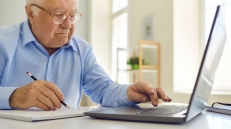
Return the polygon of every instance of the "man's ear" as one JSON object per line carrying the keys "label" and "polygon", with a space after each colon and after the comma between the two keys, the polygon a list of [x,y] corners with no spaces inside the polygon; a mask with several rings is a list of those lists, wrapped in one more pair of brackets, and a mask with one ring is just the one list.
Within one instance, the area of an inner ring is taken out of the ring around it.
{"label": "man's ear", "polygon": [[26,10],[27,17],[31,25],[33,23],[34,17],[33,10],[32,12],[31,6],[26,5],[25,8],[25,12]]}

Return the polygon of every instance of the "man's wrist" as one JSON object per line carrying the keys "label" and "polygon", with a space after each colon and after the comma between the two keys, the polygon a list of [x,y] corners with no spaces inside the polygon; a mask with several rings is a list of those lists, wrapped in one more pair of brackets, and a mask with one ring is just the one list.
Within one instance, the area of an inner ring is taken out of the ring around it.
{"label": "man's wrist", "polygon": [[16,92],[18,89],[19,88],[15,89],[12,93],[9,98],[9,106],[13,109],[17,108],[15,104],[17,102],[13,100],[16,98],[14,97]]}
{"label": "man's wrist", "polygon": [[133,85],[124,85],[122,89],[121,90],[120,100],[122,101],[123,105],[133,105],[138,104],[138,102],[134,102],[130,100],[128,92],[129,88]]}

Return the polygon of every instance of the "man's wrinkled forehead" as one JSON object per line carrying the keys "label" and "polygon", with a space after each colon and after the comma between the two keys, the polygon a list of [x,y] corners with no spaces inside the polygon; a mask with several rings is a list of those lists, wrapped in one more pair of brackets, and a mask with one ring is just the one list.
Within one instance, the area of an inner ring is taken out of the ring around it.
{"label": "man's wrinkled forehead", "polygon": [[77,10],[77,4],[76,0],[46,0],[46,2],[44,4],[48,7],[50,11],[55,12],[62,12],[69,11],[73,11]]}

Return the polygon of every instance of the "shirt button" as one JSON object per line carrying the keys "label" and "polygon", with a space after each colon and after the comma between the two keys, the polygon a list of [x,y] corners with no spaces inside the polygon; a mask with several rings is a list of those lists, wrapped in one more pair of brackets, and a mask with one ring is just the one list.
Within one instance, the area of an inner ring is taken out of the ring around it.
{"label": "shirt button", "polygon": [[50,81],[50,78],[47,78],[47,81]]}

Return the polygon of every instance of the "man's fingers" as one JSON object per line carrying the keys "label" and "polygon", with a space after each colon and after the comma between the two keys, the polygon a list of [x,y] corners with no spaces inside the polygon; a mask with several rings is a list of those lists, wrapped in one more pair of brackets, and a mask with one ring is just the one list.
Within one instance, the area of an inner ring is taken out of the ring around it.
{"label": "man's fingers", "polygon": [[46,105],[40,101],[38,99],[36,102],[35,100],[35,105],[34,103],[35,107],[42,109],[46,111],[50,111],[52,109],[50,108]]}
{"label": "man's fingers", "polygon": [[54,92],[45,86],[43,86],[40,88],[40,92],[48,98],[49,98],[54,105],[55,107],[60,108],[61,108],[61,104],[59,98],[58,99]]}
{"label": "man's fingers", "polygon": [[159,98],[166,102],[170,102],[173,100],[171,98],[166,95],[164,91],[160,88],[156,88],[156,90],[158,94],[158,98]]}
{"label": "man's fingers", "polygon": [[166,102],[171,102],[172,100],[171,98],[167,96],[161,88],[156,88],[154,87],[150,84],[149,84],[142,82],[138,82],[134,84],[128,88],[128,92],[127,90],[129,100],[133,101],[142,102],[146,102],[151,101],[151,102],[153,106],[158,106],[158,98],[159,98]]}
{"label": "man's fingers", "polygon": [[154,87],[153,92],[155,94],[150,95],[152,105],[154,106],[158,106],[158,96],[155,88]]}
{"label": "man's fingers", "polygon": [[150,95],[153,95],[154,94],[153,89],[154,88],[150,86],[150,84],[145,83],[141,82],[137,82],[139,83],[136,83],[134,89],[135,91]]}
{"label": "man's fingers", "polygon": [[48,107],[53,110],[56,110],[56,108],[52,101],[47,97],[45,95],[38,91],[36,94],[36,97],[39,102],[41,102]]}
{"label": "man's fingers", "polygon": [[158,94],[158,98],[159,98],[166,102],[167,100],[168,102],[168,98],[164,91],[160,88],[158,88],[156,89]]}
{"label": "man's fingers", "polygon": [[62,92],[60,90],[55,84],[48,82],[44,82],[44,86],[45,86],[50,89],[50,90],[54,92],[54,94],[58,97],[60,101],[63,101],[64,100],[64,96]]}
{"label": "man's fingers", "polygon": [[[158,95],[155,88],[150,84],[148,84],[143,82],[139,82],[137,83],[133,86],[134,91],[141,94],[148,96],[150,96],[146,98],[150,98],[148,101],[152,100],[151,101],[152,105],[154,106],[158,106]],[[144,101],[142,101],[140,102],[144,102]],[[146,102],[147,102],[146,100],[145,103]]]}
{"label": "man's fingers", "polygon": [[168,100],[166,101],[170,102],[173,100],[171,98],[167,96]]}
{"label": "man's fingers", "polygon": [[147,96],[146,95],[134,92],[133,91],[133,95],[131,95],[135,97],[133,97],[134,99],[134,101],[139,102],[149,102],[150,100],[151,99]]}
{"label": "man's fingers", "polygon": [[[52,83],[43,81],[44,80],[38,80],[29,84],[16,89],[12,94],[10,97],[9,102],[11,107],[13,108],[26,109],[32,107],[36,107],[41,108],[45,110],[52,109],[52,110],[56,110],[56,108],[61,108],[60,100],[61,101],[63,101],[64,98],[62,93],[56,85]],[[42,103],[43,105],[40,104]]]}

